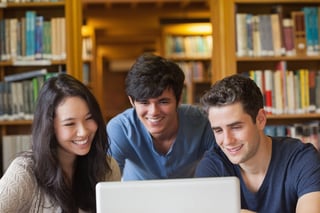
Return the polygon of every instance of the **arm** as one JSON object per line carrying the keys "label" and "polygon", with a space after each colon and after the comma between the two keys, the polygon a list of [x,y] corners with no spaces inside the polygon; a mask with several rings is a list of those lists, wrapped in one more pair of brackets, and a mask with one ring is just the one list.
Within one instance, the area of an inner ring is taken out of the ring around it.
{"label": "arm", "polygon": [[15,159],[8,168],[5,173],[0,180],[0,212],[14,212],[29,211],[28,208],[30,208],[31,202],[35,188],[35,180],[31,173],[31,172],[21,158],[19,160]]}
{"label": "arm", "polygon": [[305,194],[298,199],[298,201],[296,209],[296,213],[306,213],[304,212],[312,213],[316,213],[320,212],[320,193],[318,190],[317,192],[313,192]]}
{"label": "arm", "polygon": [[112,173],[107,176],[106,179],[108,181],[120,181],[121,179],[121,175],[119,167],[117,163],[112,157],[108,157],[107,160],[108,164],[109,162],[110,168],[111,166]]}
{"label": "arm", "polygon": [[125,161],[125,156],[124,152],[125,148],[121,148],[122,145],[123,147],[126,142],[127,138],[123,131],[122,125],[120,124],[120,120],[113,119],[107,124],[106,131],[107,129],[108,138],[110,145],[109,153],[117,162],[120,169],[121,175],[123,172]]}

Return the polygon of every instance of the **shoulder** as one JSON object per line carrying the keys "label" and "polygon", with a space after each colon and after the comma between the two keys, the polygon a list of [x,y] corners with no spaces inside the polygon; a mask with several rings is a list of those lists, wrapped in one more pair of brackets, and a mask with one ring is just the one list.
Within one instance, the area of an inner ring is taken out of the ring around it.
{"label": "shoulder", "polygon": [[[320,155],[316,148],[310,143],[304,143],[297,139],[283,137],[285,138],[273,138],[272,158],[273,164],[278,169],[280,165],[285,166],[291,174],[290,175],[293,179],[296,178],[299,183],[304,183],[306,180],[306,184],[309,184],[311,179],[317,179],[317,183],[320,188]],[[307,188],[305,186],[300,188]],[[281,164],[277,163],[281,161]]]}
{"label": "shoulder", "polygon": [[118,164],[115,159],[109,156],[107,156],[106,160],[109,165],[111,169],[111,172],[106,175],[106,181],[119,181],[121,180],[121,176],[120,169],[118,165]]}
{"label": "shoulder", "polygon": [[30,156],[18,156],[13,160],[6,171],[6,173],[7,173],[15,175],[27,175],[25,174],[33,175],[33,170],[32,168],[34,163]]}
{"label": "shoulder", "polygon": [[27,208],[30,204],[30,200],[32,196],[37,188],[36,179],[32,169],[33,161],[28,157],[20,156],[14,159],[0,180],[0,210],[13,208],[14,209],[22,209]]}
{"label": "shoulder", "polygon": [[203,158],[202,158],[197,167],[196,172],[196,176],[198,177],[223,176],[236,176],[235,169],[235,165],[232,164],[228,159],[223,152],[219,147],[216,147],[211,150],[206,151]]}
{"label": "shoulder", "polygon": [[207,116],[206,115],[202,109],[198,106],[194,105],[181,104],[178,108],[179,118],[182,119],[198,121],[203,122],[203,121],[208,122]]}
{"label": "shoulder", "polygon": [[301,154],[303,155],[306,153],[310,152],[315,154],[318,155],[318,153],[314,146],[310,143],[304,143],[300,140],[295,138],[287,137],[272,137],[272,141],[273,151],[274,152],[281,154],[281,156],[284,156],[285,154],[290,155],[297,155]]}
{"label": "shoulder", "polygon": [[134,108],[130,108],[115,116],[111,119],[110,120],[107,124],[107,130],[113,128],[111,129],[122,127],[127,127],[132,125],[136,125],[136,124],[138,121],[138,119],[135,111]]}

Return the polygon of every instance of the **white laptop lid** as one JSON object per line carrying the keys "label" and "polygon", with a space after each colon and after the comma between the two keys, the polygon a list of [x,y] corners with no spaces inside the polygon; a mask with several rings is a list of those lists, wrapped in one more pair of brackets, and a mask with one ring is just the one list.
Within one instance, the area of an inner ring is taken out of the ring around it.
{"label": "white laptop lid", "polygon": [[234,177],[215,177],[213,178],[198,178],[176,179],[151,180],[139,181],[115,182],[99,182],[96,186],[97,213],[240,213],[240,187],[238,178]]}

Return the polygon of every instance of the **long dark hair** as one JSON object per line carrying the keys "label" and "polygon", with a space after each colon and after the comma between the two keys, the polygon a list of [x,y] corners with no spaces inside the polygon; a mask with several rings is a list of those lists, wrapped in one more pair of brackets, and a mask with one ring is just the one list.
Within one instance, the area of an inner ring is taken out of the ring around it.
{"label": "long dark hair", "polygon": [[[60,74],[55,77],[48,79],[42,88],[39,94],[34,114],[34,118],[32,128],[32,154],[34,162],[34,172],[38,183],[42,191],[50,197],[56,205],[61,207],[63,212],[78,212],[79,208],[88,211],[95,212],[96,208],[95,197],[95,186],[97,182],[104,180],[107,174],[112,171],[106,160],[106,152],[109,148],[109,144],[107,140],[107,134],[105,128],[105,124],[98,102],[86,86],[72,76],[65,74]],[[55,109],[65,97],[75,97],[75,96],[83,99],[87,104],[91,114],[98,127],[90,150],[88,154],[84,156],[78,156],[75,165],[75,172],[72,181],[72,186],[66,182],[57,154],[57,149],[58,145],[54,130],[54,125]]]}

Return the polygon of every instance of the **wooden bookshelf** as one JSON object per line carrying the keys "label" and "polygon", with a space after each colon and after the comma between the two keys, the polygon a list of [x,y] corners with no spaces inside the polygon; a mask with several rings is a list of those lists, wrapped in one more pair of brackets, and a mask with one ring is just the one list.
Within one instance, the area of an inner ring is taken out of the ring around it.
{"label": "wooden bookshelf", "polygon": [[[124,80],[127,72],[132,64],[139,55],[146,51],[155,53],[160,55],[164,54],[163,42],[164,23],[191,19],[191,23],[200,20],[207,20],[207,26],[210,25],[210,10],[207,0],[187,1],[176,0],[170,1],[165,0],[155,1],[107,1],[83,1],[83,17],[87,26],[90,26],[95,32],[95,53],[96,79],[94,92],[102,108],[103,113],[108,120],[130,106],[125,90]],[[202,57],[170,57],[170,59],[177,61],[181,61],[185,60],[190,61],[202,61],[211,62],[212,56]],[[205,81],[195,81],[193,85],[201,85]],[[209,85],[210,80],[206,82]],[[188,89],[192,88],[189,85]],[[121,67],[116,65],[122,65]]]}
{"label": "wooden bookshelf", "polygon": [[[45,57],[35,59],[31,58],[26,59],[26,57],[19,52],[18,57],[10,56],[12,57],[1,57],[0,64],[0,81],[3,81],[5,76],[13,74],[28,72],[44,68],[48,70],[48,72],[65,72],[72,75],[81,80],[82,78],[82,70],[81,45],[81,30],[80,32],[82,21],[81,4],[79,1],[60,0],[53,2],[46,1],[32,2],[16,2],[0,3],[0,20],[11,19],[16,19],[23,25],[22,19],[26,18],[26,11],[34,11],[36,15],[44,17],[44,21],[52,21],[53,18],[60,18],[65,20],[65,24],[59,28],[59,34],[65,35],[64,40],[60,40],[60,43],[66,44],[60,48],[64,52],[61,57],[43,58]],[[4,118],[0,120],[0,143],[2,146],[2,136],[9,135],[31,134],[31,130],[32,120],[17,118],[13,120]],[[2,47],[5,43],[1,40],[1,45]],[[2,147],[0,155],[2,157]]]}
{"label": "wooden bookshelf", "polygon": [[[274,69],[279,62],[285,61],[289,69],[296,69],[305,68],[319,70],[320,66],[320,55],[310,56],[311,55],[288,56],[284,55],[278,56],[257,56],[253,57],[245,56],[241,57],[237,56],[236,29],[236,12],[250,13],[255,14],[270,14],[273,7],[280,4],[283,8],[286,16],[291,15],[291,11],[299,10],[304,6],[320,6],[320,0],[308,0],[304,1],[294,0],[282,0],[278,1],[268,0],[244,0],[176,1],[168,1],[164,0],[152,1],[131,1],[127,0],[123,1],[106,0],[88,1],[83,1],[83,16],[87,24],[95,29],[97,33],[95,34],[97,58],[95,63],[98,81],[94,83],[99,86],[95,92],[101,105],[103,106],[104,113],[111,117],[122,110],[109,109],[104,106],[106,97],[112,96],[103,85],[104,80],[99,80],[108,78],[103,66],[102,59],[110,61],[119,59],[124,59],[133,60],[138,54],[147,49],[163,55],[175,61],[194,61],[199,60],[211,62],[211,74],[208,80],[198,81],[194,81],[192,85],[210,84],[226,76],[237,73],[242,73],[254,69]],[[171,20],[191,19],[198,20],[209,20],[207,24],[211,25],[213,44],[212,54],[209,58],[203,57],[197,57],[166,55],[164,40],[165,34],[174,34],[187,35],[189,32],[180,25],[176,23],[164,24],[164,19]],[[293,115],[269,115],[269,123],[293,123],[297,121],[308,121],[319,120],[319,114],[315,113],[301,113]],[[193,87],[186,85],[188,99],[191,100],[194,95],[191,89]],[[129,37],[134,41],[135,47],[128,41]],[[123,102],[121,109],[128,103]],[[188,101],[190,104],[194,101]]]}
{"label": "wooden bookshelf", "polygon": [[[274,7],[278,6],[282,7],[284,17],[287,18],[291,17],[292,11],[301,11],[304,6],[320,6],[320,0],[308,0],[304,1],[294,0],[282,0],[278,1],[266,0],[233,0],[227,1],[219,0],[211,2],[211,19],[215,27],[213,31],[214,43],[216,48],[214,48],[213,59],[219,60],[218,62],[213,64],[213,81],[219,80],[225,76],[231,75],[237,73],[244,73],[253,70],[265,70],[267,69],[275,71],[277,66],[280,62],[285,64],[288,70],[294,71],[299,69],[318,70],[320,69],[320,55],[310,55],[306,54],[266,56],[237,56],[237,28],[236,13],[246,13],[254,15],[271,14]],[[281,114],[274,114],[268,115],[268,125],[293,125],[299,123],[303,124],[315,121],[320,121],[320,114],[315,112],[311,113],[307,112],[290,114],[285,112]],[[221,57],[217,57],[219,53]]]}
{"label": "wooden bookshelf", "polygon": [[181,67],[185,74],[186,78],[184,95],[182,99],[182,103],[195,104],[199,103],[199,98],[205,90],[209,89],[211,84],[211,70],[212,48],[212,28],[210,22],[197,23],[187,22],[188,23],[170,24],[163,24],[162,29],[162,55],[166,58],[174,61]]}

